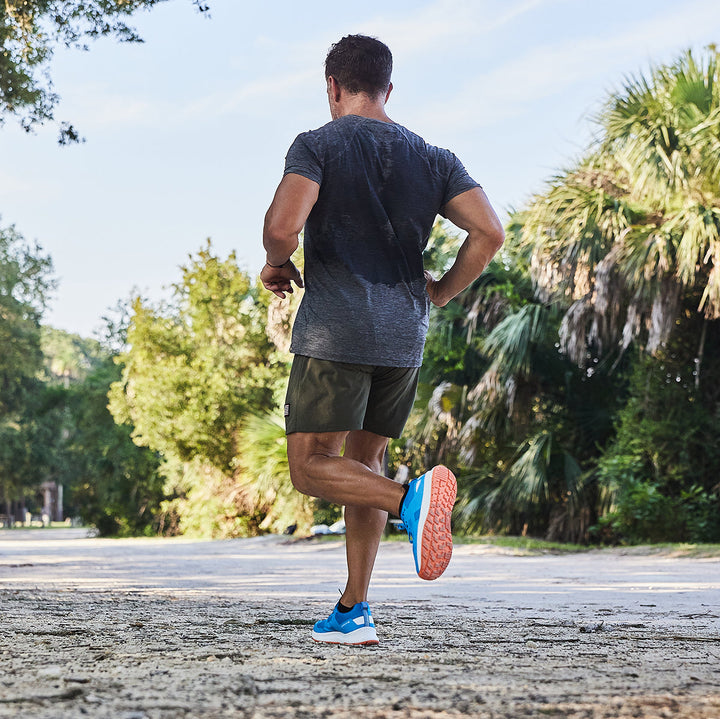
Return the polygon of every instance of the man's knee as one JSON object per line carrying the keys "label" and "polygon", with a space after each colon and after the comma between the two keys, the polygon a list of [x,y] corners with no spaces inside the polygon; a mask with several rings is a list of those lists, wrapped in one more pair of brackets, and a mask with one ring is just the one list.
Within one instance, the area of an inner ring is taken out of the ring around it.
{"label": "man's knee", "polygon": [[293,433],[288,436],[288,458],[291,480],[296,490],[309,496],[322,497],[322,480],[317,478],[323,474],[317,464],[339,455],[346,433],[311,434]]}
{"label": "man's knee", "polygon": [[296,490],[301,493],[310,496],[316,496],[313,491],[313,483],[309,476],[305,467],[301,466],[299,462],[290,460],[289,462],[291,482]]}

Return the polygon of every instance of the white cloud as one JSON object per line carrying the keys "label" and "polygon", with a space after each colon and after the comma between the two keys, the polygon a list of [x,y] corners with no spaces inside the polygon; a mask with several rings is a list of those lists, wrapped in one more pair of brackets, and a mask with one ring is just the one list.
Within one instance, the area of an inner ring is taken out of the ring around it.
{"label": "white cloud", "polygon": [[[286,103],[289,98],[305,93],[307,89],[320,82],[317,72],[304,69],[298,72],[267,77],[252,81],[235,90],[228,92],[217,92],[191,102],[181,110],[184,117],[209,116],[216,117],[235,113],[239,110],[261,103],[267,103],[273,99],[283,99]],[[265,114],[265,107],[258,107],[259,114]]]}
{"label": "white cloud", "polygon": [[473,78],[454,96],[447,99],[442,107],[427,105],[420,113],[420,122],[425,126],[459,129],[480,128],[499,123],[528,111],[539,101],[570,92],[581,82],[607,90],[612,86],[617,87],[624,76],[638,70],[654,55],[658,61],[670,60],[664,53],[677,53],[690,42],[689,38],[698,37],[698,27],[711,32],[720,32],[720,10],[715,0],[700,0],[693,3],[686,3],[661,16],[646,19],[616,35],[573,37],[562,43],[534,47],[507,62]]}
{"label": "white cloud", "polygon": [[461,44],[467,42],[476,43],[524,14],[542,6],[547,6],[568,0],[516,0],[512,2],[494,2],[490,0],[437,0],[414,12],[411,17],[406,14],[399,18],[387,19],[381,16],[367,22],[373,33],[388,43],[394,54],[407,56],[417,53],[425,53],[443,43]]}
{"label": "white cloud", "polygon": [[174,114],[176,109],[171,102],[113,91],[109,83],[79,83],[64,93],[62,108],[63,115],[79,119],[77,124],[81,132],[86,133],[95,128],[115,128],[131,126],[145,126],[154,127],[164,125]]}

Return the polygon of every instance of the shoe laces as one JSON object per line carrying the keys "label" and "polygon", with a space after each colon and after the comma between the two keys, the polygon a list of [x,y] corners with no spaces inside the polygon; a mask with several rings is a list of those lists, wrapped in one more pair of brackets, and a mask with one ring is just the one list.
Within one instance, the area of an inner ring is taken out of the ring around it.
{"label": "shoe laces", "polygon": [[409,541],[413,542],[413,538],[411,533],[409,529],[405,524],[405,523],[402,522],[397,525],[397,529],[401,531],[405,531],[408,535],[409,539]]}

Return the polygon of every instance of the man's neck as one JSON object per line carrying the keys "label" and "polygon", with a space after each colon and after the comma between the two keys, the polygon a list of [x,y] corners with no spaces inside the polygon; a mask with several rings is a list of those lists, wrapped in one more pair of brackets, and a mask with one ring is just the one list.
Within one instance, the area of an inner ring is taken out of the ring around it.
{"label": "man's neck", "polygon": [[386,113],[384,107],[384,102],[380,99],[373,98],[363,93],[344,97],[342,101],[336,105],[332,114],[333,119],[348,115],[356,115],[389,123],[393,122]]}

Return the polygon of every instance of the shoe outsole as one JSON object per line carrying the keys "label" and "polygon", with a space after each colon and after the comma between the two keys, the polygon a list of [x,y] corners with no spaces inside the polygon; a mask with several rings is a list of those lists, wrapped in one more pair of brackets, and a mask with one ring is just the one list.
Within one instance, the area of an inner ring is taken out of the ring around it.
{"label": "shoe outsole", "polygon": [[[349,645],[353,646],[366,645],[378,645],[379,641],[373,628],[365,627],[365,628],[357,630],[349,635],[345,635],[341,632],[337,632],[317,633],[313,630],[312,637],[313,641],[320,643]],[[356,641],[348,641],[354,639]]]}
{"label": "shoe outsole", "polygon": [[422,535],[420,565],[417,576],[425,580],[433,580],[442,575],[451,560],[452,550],[451,516],[457,493],[457,485],[456,478],[450,470],[443,466],[438,466],[432,469],[430,502],[422,530]]}
{"label": "shoe outsole", "polygon": [[379,640],[369,640],[356,642],[338,641],[331,641],[327,640],[317,639],[313,637],[313,641],[317,643],[325,644],[329,644],[351,646],[366,646],[379,645]]}

